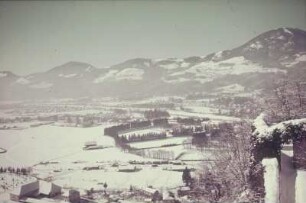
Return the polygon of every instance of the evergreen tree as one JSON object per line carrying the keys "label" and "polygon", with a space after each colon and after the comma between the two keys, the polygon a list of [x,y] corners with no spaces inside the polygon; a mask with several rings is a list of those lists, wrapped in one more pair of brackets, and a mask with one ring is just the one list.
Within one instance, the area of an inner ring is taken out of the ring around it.
{"label": "evergreen tree", "polygon": [[185,186],[190,186],[190,185],[192,181],[191,172],[190,174],[190,169],[189,169],[186,167],[183,172],[182,178],[183,182],[187,185]]}

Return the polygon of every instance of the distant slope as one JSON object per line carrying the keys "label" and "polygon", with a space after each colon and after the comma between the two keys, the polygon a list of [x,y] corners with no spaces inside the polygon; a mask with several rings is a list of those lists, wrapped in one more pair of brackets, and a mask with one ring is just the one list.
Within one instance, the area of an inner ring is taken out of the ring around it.
{"label": "distant slope", "polygon": [[235,87],[238,92],[251,92],[255,90],[270,88],[274,80],[285,75],[289,77],[302,80],[306,80],[306,32],[302,30],[290,28],[280,28],[263,33],[247,42],[241,46],[233,49],[213,53],[203,57],[194,56],[181,59],[176,58],[160,59],[152,59],[140,58],[132,59],[108,68],[100,69],[86,63],[76,62],[70,62],[56,67],[48,71],[29,75],[23,77],[15,75],[10,72],[0,72],[1,100],[39,98],[37,99],[51,98],[102,97],[106,96],[121,97],[127,97],[175,94],[178,95],[193,92],[221,92],[228,91],[231,86],[231,92],[234,93]]}

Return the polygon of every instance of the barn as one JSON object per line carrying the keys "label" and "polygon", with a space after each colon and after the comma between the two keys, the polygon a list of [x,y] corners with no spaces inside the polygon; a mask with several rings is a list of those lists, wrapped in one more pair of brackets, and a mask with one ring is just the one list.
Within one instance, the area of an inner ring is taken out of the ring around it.
{"label": "barn", "polygon": [[97,146],[97,142],[95,141],[88,141],[84,143],[84,147],[86,147]]}

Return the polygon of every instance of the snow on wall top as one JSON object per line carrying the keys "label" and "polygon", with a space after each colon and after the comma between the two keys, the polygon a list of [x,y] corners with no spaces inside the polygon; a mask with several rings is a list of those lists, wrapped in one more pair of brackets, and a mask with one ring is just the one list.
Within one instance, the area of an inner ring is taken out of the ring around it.
{"label": "snow on wall top", "polygon": [[253,124],[256,129],[253,133],[258,135],[258,137],[265,137],[267,131],[269,127],[266,122],[265,119],[266,115],[263,113],[262,113],[254,120]]}
{"label": "snow on wall top", "polygon": [[285,130],[286,130],[286,126],[291,125],[293,125],[306,124],[306,118],[299,119],[295,119],[281,122],[273,125],[269,127],[265,120],[266,119],[266,115],[263,113],[262,113],[254,120],[253,125],[255,127],[255,131],[253,133],[257,138],[264,139],[268,139],[272,138],[272,135],[275,130],[278,130],[282,132]]}

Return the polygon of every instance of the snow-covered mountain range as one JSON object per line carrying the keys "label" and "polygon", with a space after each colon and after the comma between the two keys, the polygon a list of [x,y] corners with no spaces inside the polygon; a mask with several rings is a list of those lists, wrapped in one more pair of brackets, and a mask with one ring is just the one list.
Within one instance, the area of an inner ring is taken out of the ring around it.
{"label": "snow-covered mountain range", "polygon": [[116,65],[106,68],[97,68],[87,63],[75,62],[70,62],[54,68],[48,71],[24,76],[19,76],[7,71],[0,72],[0,100],[6,100],[37,98],[42,99],[51,98],[121,96],[126,97],[173,94],[184,94],[194,92],[217,91],[215,92],[231,89],[238,91],[251,92],[255,90],[270,88],[274,80],[285,75],[301,80],[306,80],[306,31],[298,29],[286,28],[282,28],[265,32],[239,47],[229,50],[221,51],[204,56],[194,56],[186,58],[151,59],[141,58],[132,59]]}

